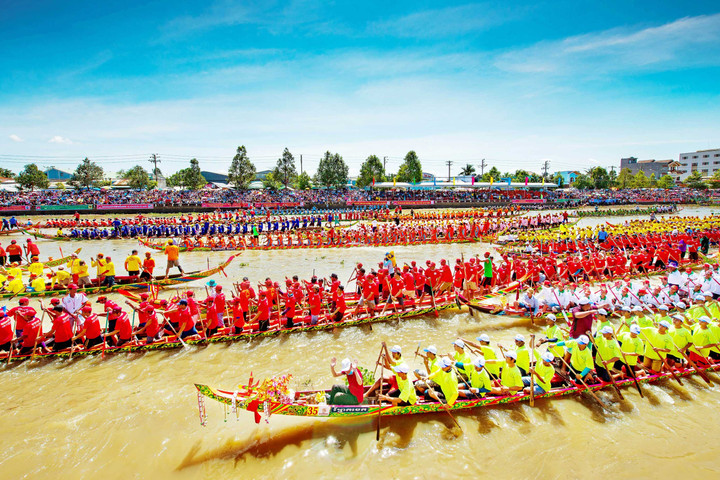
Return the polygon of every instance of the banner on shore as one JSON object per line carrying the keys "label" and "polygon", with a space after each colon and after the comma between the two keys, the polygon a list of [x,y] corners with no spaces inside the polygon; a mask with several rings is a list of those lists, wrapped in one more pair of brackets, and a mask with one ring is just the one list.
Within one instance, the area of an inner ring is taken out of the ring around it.
{"label": "banner on shore", "polygon": [[389,201],[350,201],[346,203],[349,206],[364,206],[383,205],[388,205]]}
{"label": "banner on shore", "polygon": [[200,204],[204,208],[247,208],[249,204],[244,202],[240,203],[218,203],[204,202]]}
{"label": "banner on shore", "polygon": [[515,199],[511,201],[514,204],[542,204],[546,203],[546,199]]}
{"label": "banner on shore", "polygon": [[391,202],[392,204],[399,205],[431,205],[435,204],[435,200],[405,200],[401,201],[395,201]]}
{"label": "banner on shore", "polygon": [[31,207],[27,205],[14,205],[12,206],[8,206],[0,207],[0,211],[24,211],[31,210]]}
{"label": "banner on shore", "polygon": [[135,209],[143,209],[148,210],[154,208],[154,204],[98,204],[95,209],[110,209],[114,210]]}
{"label": "banner on shore", "polygon": [[52,211],[73,210],[88,210],[93,208],[93,205],[83,204],[78,204],[76,205],[42,205],[37,207],[37,210],[46,211]]}
{"label": "banner on shore", "polygon": [[305,202],[256,202],[250,204],[251,207],[270,208],[295,207],[303,207]]}

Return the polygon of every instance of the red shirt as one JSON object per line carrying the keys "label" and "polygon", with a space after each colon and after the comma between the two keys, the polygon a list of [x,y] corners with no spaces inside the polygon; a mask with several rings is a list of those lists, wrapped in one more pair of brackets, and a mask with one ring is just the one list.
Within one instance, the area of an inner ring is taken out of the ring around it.
{"label": "red shirt", "polygon": [[[182,332],[190,331],[194,328],[195,324],[194,319],[193,321],[192,315],[189,308],[182,309],[182,308],[178,310],[178,320],[182,327],[183,326]],[[217,316],[215,316],[215,317],[217,321]]]}
{"label": "red shirt", "polygon": [[116,330],[118,330],[118,337],[122,340],[129,340],[132,336],[132,325],[129,317],[126,312],[122,311],[116,321]]}
{"label": "red shirt", "polygon": [[226,298],[224,294],[222,293],[217,293],[215,296],[214,300],[214,304],[216,312],[220,313],[224,313],[226,308]]}
{"label": "red shirt", "polygon": [[308,304],[310,307],[310,315],[319,315],[321,310],[322,302],[321,296],[317,293],[313,292],[309,294],[308,300]]}
{"label": "red shirt", "polygon": [[41,322],[39,318],[33,318],[27,322],[25,327],[23,331],[23,341],[22,346],[27,348],[31,348],[35,346],[36,339],[41,330]]}
{"label": "red shirt", "polygon": [[404,284],[404,288],[407,290],[413,291],[415,288],[415,279],[413,275],[409,272],[404,272],[402,275],[403,280]]}
{"label": "red shirt", "polygon": [[12,326],[12,320],[10,316],[5,316],[0,319],[0,345],[8,343],[14,338],[14,334]]}
{"label": "red shirt", "polygon": [[37,314],[36,310],[28,305],[18,306],[11,309],[7,312],[8,317],[13,316],[16,322],[15,329],[18,330],[24,330],[25,325],[27,321],[33,318]]}
{"label": "red shirt", "polygon": [[55,334],[55,343],[65,342],[71,340],[73,335],[72,328],[72,319],[68,313],[62,313],[53,319],[53,327]]}
{"label": "red shirt", "polygon": [[340,313],[344,314],[346,310],[346,302],[344,296],[339,296],[336,301],[336,308]]}
{"label": "red shirt", "polygon": [[85,317],[85,321],[83,327],[86,331],[85,336],[89,339],[94,339],[98,337],[102,334],[102,329],[98,317],[94,313],[89,316]]}
{"label": "red shirt", "polygon": [[160,329],[159,323],[155,313],[154,309],[150,312],[148,312],[148,319],[145,332],[146,332],[147,336],[151,337],[155,337],[159,333]]}
{"label": "red shirt", "polygon": [[362,403],[363,399],[364,389],[362,379],[362,373],[359,371],[356,372],[361,379],[359,383],[356,378],[356,373],[354,370],[353,373],[346,375],[348,380],[348,387],[351,393],[357,398],[359,403]]}
{"label": "red shirt", "polygon": [[261,321],[269,319],[270,315],[270,307],[267,298],[263,296],[258,305],[258,311],[259,317],[257,318]]}
{"label": "red shirt", "polygon": [[440,274],[442,282],[445,283],[452,283],[453,279],[453,275],[452,270],[451,270],[449,265],[445,264],[442,268],[441,274]]}

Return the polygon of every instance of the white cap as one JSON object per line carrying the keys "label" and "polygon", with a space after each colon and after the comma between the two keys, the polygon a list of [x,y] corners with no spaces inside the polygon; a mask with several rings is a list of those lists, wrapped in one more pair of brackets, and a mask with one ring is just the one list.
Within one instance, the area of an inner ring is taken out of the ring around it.
{"label": "white cap", "polygon": [[668,329],[669,329],[671,325],[670,324],[667,320],[663,320],[659,322],[659,325]]}
{"label": "white cap", "polygon": [[390,352],[393,353],[402,353],[401,348],[399,345],[395,345],[391,347]]}
{"label": "white cap", "polygon": [[672,318],[673,320],[677,320],[683,322],[684,322],[685,319],[680,315],[673,315]]}
{"label": "white cap", "polygon": [[409,373],[410,369],[408,365],[406,363],[402,363],[392,368],[394,371],[400,373]]}
{"label": "white cap", "polygon": [[553,314],[549,314],[546,316],[546,320],[547,319],[554,322],[555,320],[556,322],[556,316]]}
{"label": "white cap", "polygon": [[579,305],[586,305],[590,303],[589,299],[585,297],[584,297],[579,300]]}
{"label": "white cap", "polygon": [[441,368],[446,368],[452,365],[453,365],[453,360],[447,357],[442,357],[438,362]]}
{"label": "white cap", "polygon": [[517,359],[517,355],[515,351],[509,351],[504,355],[507,357],[509,357],[516,360]]}
{"label": "white cap", "polygon": [[454,345],[460,348],[465,348],[465,346],[464,342],[460,339],[457,339],[451,343]]}
{"label": "white cap", "polygon": [[437,353],[437,348],[433,345],[431,345],[424,349],[425,352],[428,352],[436,355]]}
{"label": "white cap", "polygon": [[636,324],[632,324],[630,327],[630,331],[631,333],[640,334],[641,332],[641,328]]}
{"label": "white cap", "polygon": [[553,362],[555,357],[554,356],[551,352],[547,351],[541,354],[541,359],[546,362],[550,363]]}
{"label": "white cap", "polygon": [[515,341],[518,342],[525,342],[525,339],[523,335],[519,334],[517,334],[514,338]]}
{"label": "white cap", "polygon": [[628,312],[632,310],[627,306],[623,306],[619,309],[622,311],[626,311]]}
{"label": "white cap", "polygon": [[678,301],[680,302],[677,302],[673,305],[677,308],[683,308],[683,309],[687,308],[686,304],[682,301]]}
{"label": "white cap", "polygon": [[601,308],[602,309],[599,309],[597,313],[601,315],[607,315],[607,311],[606,310]]}
{"label": "white cap", "polygon": [[579,344],[588,345],[590,340],[589,340],[588,336],[584,335],[582,335],[578,337],[577,341]]}
{"label": "white cap", "polygon": [[605,325],[600,331],[601,334],[608,334],[613,333],[613,330],[611,326]]}
{"label": "white cap", "polygon": [[348,358],[344,358],[341,363],[341,367],[340,372],[346,372],[350,370],[351,368],[351,362]]}
{"label": "white cap", "polygon": [[705,291],[703,295],[706,296],[713,296],[713,293],[709,291]]}
{"label": "white cap", "polygon": [[697,301],[703,301],[705,300],[704,295],[700,294],[696,295],[695,294],[694,300]]}
{"label": "white cap", "polygon": [[666,305],[662,304],[658,306],[659,311],[660,310],[667,311],[669,310],[669,307]]}
{"label": "white cap", "polygon": [[490,343],[490,339],[489,335],[485,334],[481,334],[477,339],[479,341],[486,342]]}
{"label": "white cap", "polygon": [[479,368],[484,366],[485,364],[485,359],[482,357],[477,357],[473,362],[473,364],[474,366]]}
{"label": "white cap", "polygon": [[707,316],[702,316],[697,320],[700,322],[710,323],[710,318]]}

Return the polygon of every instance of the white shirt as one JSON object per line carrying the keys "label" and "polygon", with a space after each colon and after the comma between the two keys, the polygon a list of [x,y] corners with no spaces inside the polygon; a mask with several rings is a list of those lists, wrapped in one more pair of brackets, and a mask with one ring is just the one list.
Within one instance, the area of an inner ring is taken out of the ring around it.
{"label": "white shirt", "polygon": [[78,327],[81,327],[84,322],[84,318],[80,315],[80,311],[87,301],[86,295],[78,292],[73,298],[69,294],[62,299],[61,303],[62,307],[70,313],[78,316]]}

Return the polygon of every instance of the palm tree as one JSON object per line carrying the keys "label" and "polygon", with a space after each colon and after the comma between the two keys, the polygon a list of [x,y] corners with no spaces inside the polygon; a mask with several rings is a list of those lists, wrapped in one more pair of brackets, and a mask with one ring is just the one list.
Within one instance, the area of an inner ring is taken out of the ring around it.
{"label": "palm tree", "polygon": [[473,175],[476,171],[474,166],[470,164],[466,164],[466,166],[461,169],[460,174],[460,175],[467,176]]}

